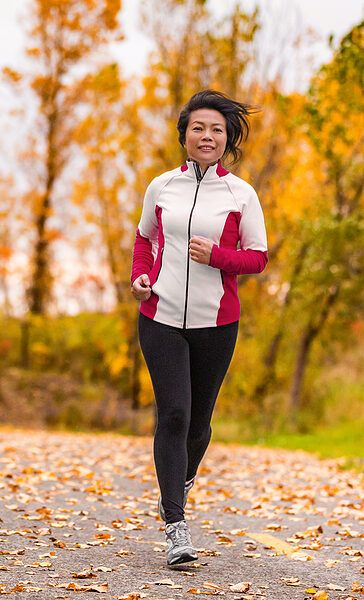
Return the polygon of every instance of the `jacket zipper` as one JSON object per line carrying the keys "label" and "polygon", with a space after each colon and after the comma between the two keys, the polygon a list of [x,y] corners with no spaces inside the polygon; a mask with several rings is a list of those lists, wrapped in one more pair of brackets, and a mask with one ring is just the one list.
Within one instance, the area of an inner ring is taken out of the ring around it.
{"label": "jacket zipper", "polygon": [[187,253],[187,273],[186,282],[185,301],[183,327],[184,328],[186,327],[186,323],[187,307],[188,297],[189,275],[189,267],[190,263],[189,248],[189,243],[191,232],[191,225],[192,215],[196,202],[198,192],[201,181],[207,171],[208,167],[202,175],[199,165],[193,162],[194,169],[196,174],[197,184],[194,199],[193,205],[190,213],[188,227]]}

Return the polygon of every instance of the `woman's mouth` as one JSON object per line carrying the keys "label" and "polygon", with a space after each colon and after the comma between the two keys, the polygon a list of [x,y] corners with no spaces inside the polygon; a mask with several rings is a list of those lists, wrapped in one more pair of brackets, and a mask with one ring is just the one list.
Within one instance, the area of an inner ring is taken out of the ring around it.
{"label": "woman's mouth", "polygon": [[210,146],[200,146],[199,149],[205,151],[209,151],[214,150],[214,148]]}

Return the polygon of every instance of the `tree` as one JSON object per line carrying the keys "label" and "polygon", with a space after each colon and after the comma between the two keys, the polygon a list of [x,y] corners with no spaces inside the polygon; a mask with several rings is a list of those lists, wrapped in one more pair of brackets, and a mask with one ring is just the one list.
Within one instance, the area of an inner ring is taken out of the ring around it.
{"label": "tree", "polygon": [[320,193],[326,203],[325,214],[315,223],[314,236],[311,241],[312,246],[305,272],[305,286],[310,300],[305,321],[300,336],[291,389],[291,414],[294,422],[300,405],[300,393],[313,342],[323,331],[324,326],[331,321],[331,327],[336,327],[343,321],[347,324],[364,315],[362,309],[364,274],[364,250],[363,188],[364,178],[362,145],[363,139],[363,104],[361,82],[364,65],[362,42],[364,27],[363,21],[345,35],[334,54],[332,61],[322,67],[312,81],[304,114],[308,137],[317,153],[317,158],[325,175],[324,186]]}
{"label": "tree", "polygon": [[[55,211],[54,200],[57,186],[71,155],[73,132],[77,119],[77,108],[82,101],[83,77],[76,79],[75,74],[76,70],[86,66],[86,60],[107,43],[121,36],[117,18],[120,8],[120,0],[33,0],[29,17],[32,46],[27,48],[26,54],[34,61],[35,71],[30,78],[30,86],[37,99],[37,116],[33,133],[28,137],[29,158],[34,165],[35,175],[31,184],[31,193],[27,194],[30,202],[34,228],[32,260],[32,274],[28,294],[29,309],[35,313],[44,313],[52,293],[51,244],[59,235],[59,228],[50,226],[50,220]],[[4,73],[9,83],[18,86],[21,76],[5,67]]]}

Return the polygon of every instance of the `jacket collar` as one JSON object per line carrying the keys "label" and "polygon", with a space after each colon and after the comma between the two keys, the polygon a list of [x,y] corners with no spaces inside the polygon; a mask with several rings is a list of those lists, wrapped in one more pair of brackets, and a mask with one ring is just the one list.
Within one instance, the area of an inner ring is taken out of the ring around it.
{"label": "jacket collar", "polygon": [[192,178],[196,181],[201,180],[218,179],[230,173],[222,166],[220,159],[212,165],[208,166],[204,174],[202,172],[197,162],[188,158],[187,158],[185,162],[181,167],[181,171],[187,176]]}

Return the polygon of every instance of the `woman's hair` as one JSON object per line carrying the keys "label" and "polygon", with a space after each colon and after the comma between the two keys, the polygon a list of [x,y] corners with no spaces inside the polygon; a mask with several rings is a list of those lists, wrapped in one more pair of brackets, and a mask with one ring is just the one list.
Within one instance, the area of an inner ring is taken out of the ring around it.
{"label": "woman's hair", "polygon": [[232,164],[236,163],[241,157],[242,153],[239,147],[242,140],[246,141],[248,137],[250,129],[249,123],[246,117],[252,113],[260,111],[260,107],[253,105],[238,102],[228,97],[221,92],[215,91],[211,89],[207,89],[194,94],[183,108],[179,116],[177,127],[179,134],[179,141],[182,146],[185,146],[186,136],[186,132],[191,112],[203,108],[213,109],[218,111],[226,118],[227,138],[226,148],[223,156],[230,154],[234,157]]}

